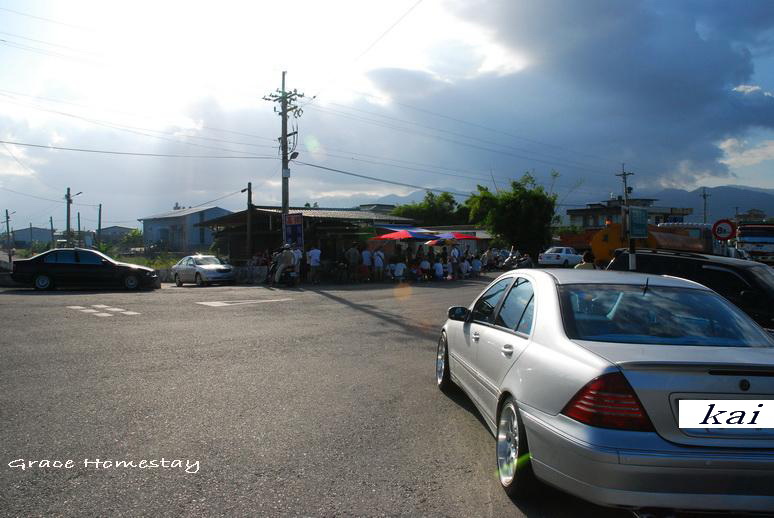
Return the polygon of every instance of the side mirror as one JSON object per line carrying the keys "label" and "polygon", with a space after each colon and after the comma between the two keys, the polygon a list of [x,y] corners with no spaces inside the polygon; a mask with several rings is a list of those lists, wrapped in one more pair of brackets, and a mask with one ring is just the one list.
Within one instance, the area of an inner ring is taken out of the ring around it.
{"label": "side mirror", "polygon": [[448,318],[451,320],[460,321],[464,321],[467,319],[469,312],[468,308],[459,306],[449,308],[448,313]]}

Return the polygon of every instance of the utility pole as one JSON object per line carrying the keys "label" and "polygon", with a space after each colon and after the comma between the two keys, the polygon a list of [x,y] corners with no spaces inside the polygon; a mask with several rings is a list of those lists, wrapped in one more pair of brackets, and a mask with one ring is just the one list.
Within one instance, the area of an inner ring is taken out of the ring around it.
{"label": "utility pole", "polygon": [[66,232],[66,246],[70,247],[72,243],[71,232],[71,212],[72,198],[81,194],[83,192],[79,192],[75,195],[71,195],[70,187],[68,187],[65,198],[67,203]]}
{"label": "utility pole", "polygon": [[55,234],[53,224],[53,217],[50,216],[50,226],[51,240],[51,244],[50,248],[52,249],[56,248]]}
{"label": "utility pole", "polygon": [[286,239],[286,222],[288,213],[289,197],[289,179],[290,175],[289,162],[297,156],[297,153],[293,152],[289,155],[288,137],[298,134],[295,132],[288,134],[288,115],[292,112],[293,116],[297,118],[301,116],[302,111],[294,102],[299,98],[305,97],[303,93],[298,93],[295,89],[291,92],[286,91],[285,83],[286,71],[282,71],[282,78],[281,89],[276,92],[262,98],[268,101],[280,103],[281,131],[280,140],[282,159],[282,244]]}
{"label": "utility pole", "polygon": [[706,192],[706,187],[704,187],[701,196],[703,199],[704,204],[703,209],[703,223],[707,224],[707,216],[708,214],[707,209],[708,209],[707,205],[707,201],[708,199],[711,195]]}
{"label": "utility pole", "polygon": [[248,182],[247,187],[240,192],[247,192],[247,205],[246,228],[246,255],[248,262],[252,257],[252,189],[251,182]]}
{"label": "utility pole", "polygon": [[81,230],[80,217],[80,213],[78,210],[77,215],[77,246],[80,247],[82,246],[81,241]]}
{"label": "utility pole", "polygon": [[96,238],[98,246],[100,243],[101,245],[101,229],[102,231],[101,225],[102,217],[101,219],[102,213],[102,204],[100,203],[98,207],[98,225]]}
{"label": "utility pole", "polygon": [[624,166],[625,164],[622,163],[621,173],[615,175],[622,178],[624,189],[624,202],[626,218],[626,221],[622,221],[628,238],[629,252],[629,270],[632,271],[636,270],[636,247],[634,239],[630,236],[630,221],[631,215],[629,209],[629,196],[630,190],[627,179],[630,176],[634,175],[634,173],[626,172]]}
{"label": "utility pole", "polygon": [[734,209],[735,209],[735,213],[734,222],[738,224],[739,216],[739,206],[735,206]]}
{"label": "utility pole", "polygon": [[29,233],[30,237],[29,246],[30,256],[32,251],[33,237],[33,227],[32,222],[30,222],[29,227]]}
{"label": "utility pole", "polygon": [[5,211],[6,233],[6,244],[8,255],[9,265],[13,262],[11,250],[11,235],[9,223],[10,219],[10,215],[15,213],[15,211],[10,213],[7,208]]}

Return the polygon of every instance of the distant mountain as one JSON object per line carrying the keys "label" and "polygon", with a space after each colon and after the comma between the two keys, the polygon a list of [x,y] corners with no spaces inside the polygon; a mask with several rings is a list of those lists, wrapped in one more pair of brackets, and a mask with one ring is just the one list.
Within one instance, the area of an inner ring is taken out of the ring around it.
{"label": "distant mountain", "polygon": [[[372,202],[373,203],[380,203],[398,205],[420,202],[424,199],[426,191],[422,190],[418,190],[412,192],[407,195],[403,196],[392,194],[382,197]],[[460,196],[454,196],[458,203],[464,202],[465,198]],[[459,192],[455,189],[449,189],[449,191],[454,191]],[[446,190],[443,188],[439,188],[439,190]]]}
{"label": "distant mountain", "polygon": [[[754,188],[742,186],[723,186],[721,187],[707,188],[707,192],[710,196],[707,201],[708,213],[708,222],[713,222],[719,219],[733,217],[737,206],[740,213],[754,208],[762,210],[770,217],[774,216],[774,190]],[[701,195],[703,189],[697,189],[690,191],[679,189],[667,189],[650,193],[636,193],[640,196],[659,199],[654,204],[658,206],[681,207],[688,207],[693,209],[693,215],[686,219],[697,223],[703,221],[703,211],[704,201]]]}

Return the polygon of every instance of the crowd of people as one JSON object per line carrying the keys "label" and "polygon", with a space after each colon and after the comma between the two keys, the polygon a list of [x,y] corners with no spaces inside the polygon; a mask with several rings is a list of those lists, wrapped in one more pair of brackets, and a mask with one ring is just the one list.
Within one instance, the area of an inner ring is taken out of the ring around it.
{"label": "crowd of people", "polygon": [[[349,248],[340,250],[336,258],[324,258],[320,249],[313,244],[304,251],[297,245],[286,244],[273,252],[257,253],[247,265],[257,267],[266,267],[264,278],[252,277],[255,282],[297,284],[303,281],[318,285],[324,276],[326,280],[341,282],[393,282],[412,281],[416,282],[461,280],[478,277],[482,272],[520,268],[531,268],[535,266],[530,255],[519,250],[490,248],[481,253],[471,251],[469,246],[454,245],[441,247],[421,246],[414,252],[408,247],[396,245],[394,253],[388,255],[382,245],[373,248],[361,243],[353,242]],[[581,263],[575,268],[594,268],[594,258],[591,252],[586,252]]]}

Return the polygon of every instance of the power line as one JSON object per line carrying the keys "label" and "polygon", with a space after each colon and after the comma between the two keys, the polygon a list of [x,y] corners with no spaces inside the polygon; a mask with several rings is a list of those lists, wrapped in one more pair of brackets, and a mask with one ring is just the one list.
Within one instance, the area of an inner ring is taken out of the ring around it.
{"label": "power line", "polygon": [[31,14],[4,7],[0,7],[0,10],[12,13],[17,15],[31,18],[55,24],[66,26],[77,29],[90,31],[93,29],[86,27],[73,24]]}
{"label": "power line", "polygon": [[150,153],[132,152],[92,149],[63,147],[2,140],[0,140],[0,143],[29,147],[55,150],[115,155],[173,158],[210,159],[277,159],[273,156],[260,156],[256,155],[240,156],[214,155],[196,155],[174,154]]}
{"label": "power line", "polygon": [[21,192],[17,191],[4,187],[0,186],[0,190],[2,190],[13,193],[19,195],[40,200],[45,201],[60,203],[67,203],[63,200],[56,200],[42,197]]}
{"label": "power line", "polygon": [[406,11],[391,25],[378,37],[364,50],[352,61],[356,62],[357,61],[371,50],[388,34],[399,24],[417,7],[421,4],[423,0],[419,0],[414,4]]}

